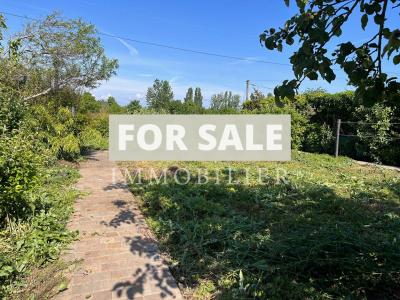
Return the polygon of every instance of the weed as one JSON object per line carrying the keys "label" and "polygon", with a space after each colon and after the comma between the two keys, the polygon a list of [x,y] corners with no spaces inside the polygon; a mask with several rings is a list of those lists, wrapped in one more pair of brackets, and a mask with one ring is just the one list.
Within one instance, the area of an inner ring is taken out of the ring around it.
{"label": "weed", "polygon": [[[200,299],[214,298],[225,299],[330,299],[334,298],[363,299],[378,299],[399,298],[400,272],[400,245],[399,241],[400,223],[400,179],[397,172],[360,166],[345,158],[335,159],[329,156],[294,152],[292,162],[282,163],[164,162],[148,163],[144,166],[161,169],[173,166],[190,170],[194,175],[197,168],[212,169],[233,169],[237,180],[243,179],[247,169],[265,168],[274,175],[278,169],[284,169],[282,179],[277,181],[271,176],[260,184],[255,171],[247,183],[232,184],[211,182],[199,185],[195,177],[186,185],[177,184],[172,176],[167,177],[167,183],[150,181],[149,177],[144,178],[144,184],[132,184],[131,189],[137,198],[150,226],[158,238],[162,250],[166,251],[171,259],[172,271],[180,285],[189,288],[194,296]],[[132,164],[131,170],[135,170],[136,164]],[[143,168],[143,162],[136,165]]]}

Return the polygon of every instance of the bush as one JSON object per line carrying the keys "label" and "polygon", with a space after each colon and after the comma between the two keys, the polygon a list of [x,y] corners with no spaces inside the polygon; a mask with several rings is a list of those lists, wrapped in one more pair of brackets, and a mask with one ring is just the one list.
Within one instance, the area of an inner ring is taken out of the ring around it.
{"label": "bush", "polygon": [[80,150],[79,139],[71,133],[64,136],[57,136],[52,138],[52,145],[51,149],[58,159],[64,159],[70,161],[76,160],[79,156],[81,151]]}
{"label": "bush", "polygon": [[[0,230],[0,298],[15,299],[14,294],[16,290],[24,290],[25,279],[33,269],[41,269],[49,263],[55,261],[64,247],[74,239],[77,233],[67,231],[66,223],[73,209],[72,206],[74,201],[78,195],[77,191],[70,188],[71,184],[76,181],[78,174],[76,170],[69,168],[52,165],[43,172],[35,187],[36,200],[37,204],[34,212],[17,222],[10,222],[7,228]],[[40,297],[37,299],[48,299],[45,297]]]}
{"label": "bush", "polygon": [[25,138],[21,133],[11,137],[3,136],[0,141],[0,223],[3,228],[8,222],[25,218],[33,213],[36,208],[38,199],[35,196],[35,192],[40,183],[40,179],[43,175],[43,165],[46,158],[45,152],[40,153],[35,149],[34,142]]}
{"label": "bush", "polygon": [[307,129],[308,123],[307,117],[298,112],[295,107],[293,103],[286,103],[280,106],[276,103],[274,98],[270,97],[270,98],[255,100],[257,101],[248,101],[243,104],[243,113],[269,114],[289,114],[291,117],[291,135],[292,141],[291,141],[293,149],[300,149],[302,145],[304,139],[304,135]]}
{"label": "bush", "polygon": [[78,159],[81,153],[90,149],[103,149],[107,148],[107,140],[102,136],[107,136],[108,130],[108,116],[104,114],[86,115],[79,114],[75,118],[68,108],[59,108],[54,117],[47,107],[40,105],[32,107],[25,121],[24,127],[25,131],[36,136],[48,148],[52,151],[54,156],[59,159],[63,159],[71,161]]}
{"label": "bush", "polygon": [[13,130],[18,129],[24,116],[26,110],[25,106],[20,99],[17,92],[0,84],[0,135],[2,134],[11,132]]}
{"label": "bush", "polygon": [[377,162],[382,162],[382,151],[391,141],[391,137],[393,134],[391,130],[392,116],[393,114],[391,108],[383,106],[382,104],[376,104],[372,107],[368,108],[361,106],[355,111],[359,119],[363,120],[363,124],[357,125],[357,134],[359,141],[356,145],[358,155],[367,159]]}
{"label": "bush", "polygon": [[79,137],[80,139],[80,146],[82,151],[87,151],[91,149],[95,149],[98,150],[103,149],[107,149],[108,144],[107,139],[102,136],[100,132],[95,129],[88,127],[81,132]]}
{"label": "bush", "polygon": [[333,131],[325,122],[321,125],[317,124],[313,124],[309,127],[303,143],[303,149],[308,152],[327,153],[333,153],[335,138]]}

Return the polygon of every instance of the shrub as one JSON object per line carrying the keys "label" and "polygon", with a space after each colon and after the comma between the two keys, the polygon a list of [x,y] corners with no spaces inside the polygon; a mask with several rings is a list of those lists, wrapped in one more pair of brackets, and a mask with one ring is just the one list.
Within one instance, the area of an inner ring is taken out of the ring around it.
{"label": "shrub", "polygon": [[376,104],[372,107],[368,108],[361,106],[355,111],[359,119],[364,121],[357,126],[357,135],[359,139],[359,142],[356,147],[358,155],[377,162],[382,162],[382,151],[391,141],[391,137],[393,134],[391,130],[392,115],[393,115],[391,108],[383,106],[382,104]]}
{"label": "shrub", "polygon": [[93,116],[90,122],[90,126],[100,132],[103,137],[108,137],[109,123],[109,117],[107,113],[98,113],[100,114],[93,115]]}
{"label": "shrub", "polygon": [[82,151],[86,151],[92,149],[106,149],[108,144],[107,139],[102,136],[100,132],[95,129],[88,127],[81,132],[79,137],[80,139],[80,146]]}
{"label": "shrub", "polygon": [[26,111],[25,106],[20,99],[18,93],[12,89],[8,88],[1,84],[0,85],[0,135],[11,131],[19,128],[20,125]]}
{"label": "shrub", "polygon": [[[26,297],[15,297],[16,290],[24,290],[26,284],[25,279],[31,273],[32,269],[42,270],[48,263],[56,260],[64,247],[75,238],[76,234],[67,230],[66,225],[68,219],[72,211],[72,205],[78,194],[77,190],[71,190],[70,185],[75,182],[79,172],[70,168],[52,165],[43,172],[38,180],[40,184],[35,189],[36,198],[37,203],[35,211],[25,218],[15,222],[10,222],[8,227],[0,230],[0,299],[26,299]],[[43,294],[39,299],[48,299]],[[31,296],[33,291],[28,291]]]}
{"label": "shrub", "polygon": [[52,145],[51,150],[52,148],[53,153],[55,153],[57,158],[60,159],[70,160],[69,161],[75,160],[79,157],[80,153],[80,147],[78,138],[71,133],[63,137],[61,136],[57,136],[52,138]]}
{"label": "shrub", "polygon": [[289,114],[291,117],[291,127],[292,149],[300,149],[304,139],[304,135],[307,129],[308,123],[307,117],[298,112],[293,104],[288,102],[283,104],[284,105],[279,105],[276,103],[274,98],[270,97],[270,98],[255,100],[257,101],[248,101],[244,103],[243,108],[243,113],[269,114]]}
{"label": "shrub", "polygon": [[9,221],[24,218],[34,212],[37,205],[37,199],[34,192],[39,185],[40,179],[43,175],[43,163],[46,158],[46,154],[42,153],[38,154],[33,142],[23,137],[21,133],[11,137],[3,136],[0,141],[0,220],[2,227]]}
{"label": "shrub", "polygon": [[303,143],[303,148],[305,151],[321,153],[332,153],[334,144],[335,138],[333,131],[325,122],[321,125],[317,124],[313,124],[309,127]]}

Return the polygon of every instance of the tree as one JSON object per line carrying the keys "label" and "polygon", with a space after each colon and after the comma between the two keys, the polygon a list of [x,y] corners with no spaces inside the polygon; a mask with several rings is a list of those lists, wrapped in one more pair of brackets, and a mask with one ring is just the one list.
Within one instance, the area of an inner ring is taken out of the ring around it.
{"label": "tree", "polygon": [[95,112],[99,112],[101,108],[101,103],[98,101],[96,99],[92,94],[88,92],[85,92],[79,97],[78,102],[78,111],[81,113]]}
{"label": "tree", "polygon": [[264,94],[258,89],[254,88],[254,91],[251,93],[250,98],[251,101],[256,101],[266,98]]}
{"label": "tree", "polygon": [[191,86],[187,91],[186,95],[184,99],[185,104],[186,103],[193,102],[193,89]]}
{"label": "tree", "polygon": [[154,82],[152,87],[148,88],[148,90],[146,96],[146,100],[149,107],[157,110],[168,109],[168,107],[174,96],[172,90],[172,89],[168,81],[156,79]]}
{"label": "tree", "polygon": [[76,90],[84,88],[94,88],[98,86],[100,81],[107,80],[114,74],[118,66],[117,60],[107,58],[100,40],[96,35],[97,31],[93,25],[85,23],[80,19],[65,20],[57,14],[52,14],[40,21],[34,21],[26,26],[22,33],[18,34],[14,42],[18,42],[19,66],[15,72],[14,77],[23,76],[26,80],[23,91],[24,99],[31,100],[65,88]]}
{"label": "tree", "polygon": [[108,108],[109,113],[112,114],[120,114],[125,112],[125,109],[119,105],[114,97],[111,96],[107,98]]}
{"label": "tree", "polygon": [[[386,58],[391,60],[397,66],[400,62],[400,30],[396,28],[391,28],[389,23],[399,26],[397,20],[387,22],[387,9],[400,9],[400,0],[308,0],[296,0],[298,13],[288,20],[285,25],[277,30],[273,28],[264,31],[260,36],[260,41],[268,49],[282,51],[284,43],[288,45],[299,45],[298,49],[290,58],[295,79],[291,80],[285,80],[281,86],[276,87],[274,91],[277,98],[288,97],[293,98],[304,79],[317,80],[321,78],[329,82],[335,81],[336,75],[333,65],[339,66],[347,75],[349,84],[356,87],[356,96],[364,100],[365,104],[370,105],[378,101],[393,101],[393,97],[400,92],[400,82],[383,71],[382,60]],[[350,17],[356,14],[357,10],[361,12],[360,23],[360,29],[364,31],[369,22],[374,27],[375,31],[367,41],[358,43],[349,41],[338,44],[332,53],[328,52],[329,43],[342,35],[342,29]],[[285,0],[287,7],[290,1]]]}
{"label": "tree", "polygon": [[194,99],[194,103],[200,107],[204,106],[203,105],[203,97],[201,91],[202,90],[198,87],[195,88]]}
{"label": "tree", "polygon": [[238,110],[239,108],[240,100],[240,96],[238,95],[233,95],[231,91],[226,91],[226,92],[213,95],[211,99],[211,109],[218,110],[222,110],[231,109]]}
{"label": "tree", "polygon": [[126,107],[126,109],[127,113],[132,114],[136,113],[140,111],[141,111],[142,107],[139,100],[132,100]]}

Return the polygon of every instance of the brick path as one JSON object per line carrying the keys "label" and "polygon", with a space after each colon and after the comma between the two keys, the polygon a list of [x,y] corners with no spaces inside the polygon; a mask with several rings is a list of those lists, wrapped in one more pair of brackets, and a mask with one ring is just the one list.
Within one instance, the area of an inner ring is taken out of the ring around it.
{"label": "brick path", "polygon": [[[82,177],[77,186],[81,190],[91,193],[79,199],[75,205],[75,212],[70,222],[70,229],[80,231],[80,240],[75,242],[66,256],[70,259],[83,259],[83,261],[73,273],[67,290],[56,296],[55,300],[68,299],[141,299],[145,300],[162,299],[182,299],[180,292],[168,268],[162,260],[156,244],[151,236],[142,216],[134,202],[133,197],[126,186],[122,175],[113,162],[108,161],[108,152],[94,152],[86,162],[82,163],[80,171]],[[113,175],[116,180],[113,184]]]}

